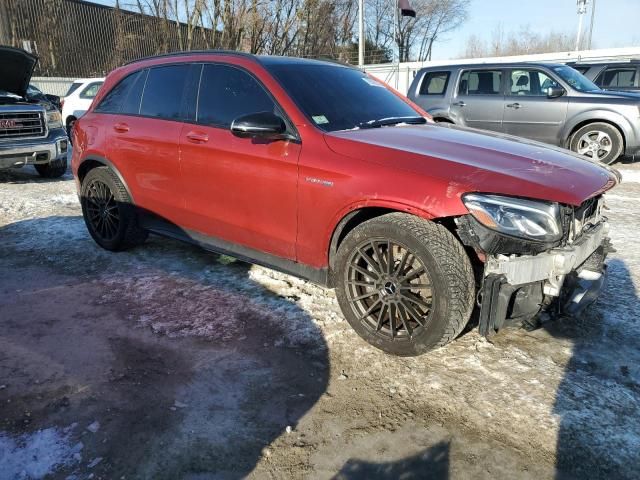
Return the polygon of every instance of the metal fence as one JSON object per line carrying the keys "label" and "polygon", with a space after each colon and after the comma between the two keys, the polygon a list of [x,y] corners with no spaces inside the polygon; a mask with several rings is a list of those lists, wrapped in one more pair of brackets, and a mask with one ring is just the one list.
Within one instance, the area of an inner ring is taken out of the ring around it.
{"label": "metal fence", "polygon": [[185,45],[189,44],[189,49],[199,49],[208,48],[217,32],[199,27],[189,28],[186,24],[161,17],[142,14],[79,0],[0,0],[0,44],[10,45],[24,49],[38,55],[39,59],[35,76],[85,77],[103,76],[114,68],[137,58],[186,49]]}

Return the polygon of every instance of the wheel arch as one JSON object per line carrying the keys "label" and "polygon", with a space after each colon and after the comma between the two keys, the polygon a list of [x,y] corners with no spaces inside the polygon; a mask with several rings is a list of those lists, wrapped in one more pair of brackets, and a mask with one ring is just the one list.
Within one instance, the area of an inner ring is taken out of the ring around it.
{"label": "wheel arch", "polygon": [[582,116],[575,119],[571,123],[566,125],[563,134],[564,144],[562,145],[566,148],[570,148],[570,144],[573,136],[577,130],[589,124],[596,123],[605,123],[615,128],[621,133],[623,141],[623,149],[626,148],[626,144],[628,140],[629,136],[633,135],[632,130],[627,127],[625,119],[616,113],[610,112],[601,112],[601,115],[591,116]]}
{"label": "wheel arch", "polygon": [[331,234],[328,246],[328,251],[329,283],[333,286],[333,281],[332,277],[335,270],[335,262],[337,250],[344,239],[354,228],[367,221],[390,213],[403,213],[427,220],[434,221],[440,223],[444,226],[457,238],[459,237],[455,231],[455,224],[452,217],[434,217],[426,211],[400,204],[380,202],[379,204],[371,205],[359,205],[342,215],[340,219],[335,225]]}
{"label": "wheel arch", "polygon": [[123,185],[132,201],[135,200],[128,185],[122,174],[112,162],[103,157],[91,155],[82,160],[77,170],[77,176],[81,186],[84,179],[89,172],[95,168],[105,166],[113,171]]}

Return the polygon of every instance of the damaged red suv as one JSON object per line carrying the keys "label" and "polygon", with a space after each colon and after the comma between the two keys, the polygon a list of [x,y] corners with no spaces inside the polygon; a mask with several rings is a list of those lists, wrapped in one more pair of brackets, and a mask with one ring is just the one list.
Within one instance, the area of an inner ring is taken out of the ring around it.
{"label": "damaged red suv", "polygon": [[399,355],[417,355],[451,341],[462,331],[478,305],[480,333],[490,335],[509,322],[533,322],[542,315],[560,312],[577,313],[596,298],[603,282],[608,226],[603,214],[603,193],[618,183],[617,172],[557,148],[502,135],[433,123],[424,111],[389,88],[355,68],[318,61],[211,51],[166,55],[133,62],[112,72],[87,113],[75,124],[72,163],[87,228],[97,244],[109,250],[121,250],[143,243],[149,232],[173,237],[335,288],[344,316],[361,337],[382,350]]}

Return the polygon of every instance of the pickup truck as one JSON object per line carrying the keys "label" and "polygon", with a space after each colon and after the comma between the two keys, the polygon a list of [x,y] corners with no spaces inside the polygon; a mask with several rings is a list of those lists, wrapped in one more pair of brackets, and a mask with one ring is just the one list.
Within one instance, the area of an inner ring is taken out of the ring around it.
{"label": "pickup truck", "polygon": [[62,125],[61,113],[49,100],[31,97],[28,92],[30,80],[38,58],[23,50],[6,46],[0,46],[0,64],[4,68],[0,80],[0,169],[33,165],[41,176],[47,178],[58,178],[66,172],[67,162],[68,136]]}

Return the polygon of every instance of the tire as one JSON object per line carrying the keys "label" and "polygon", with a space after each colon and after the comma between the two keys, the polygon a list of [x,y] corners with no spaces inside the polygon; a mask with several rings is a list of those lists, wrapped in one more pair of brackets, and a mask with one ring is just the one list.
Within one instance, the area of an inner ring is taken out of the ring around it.
{"label": "tire", "polygon": [[72,119],[67,121],[66,128],[67,136],[70,144],[73,145],[72,136],[72,130],[76,119]]}
{"label": "tire", "polygon": [[61,159],[57,159],[45,164],[35,164],[36,170],[42,178],[58,178],[62,176],[66,172],[67,168],[67,161],[66,157]]}
{"label": "tire", "polygon": [[136,210],[128,193],[122,182],[110,168],[106,167],[97,167],[89,171],[82,182],[81,191],[81,203],[84,220],[90,234],[96,243],[105,249],[113,251],[125,250],[144,243],[148,236],[148,232],[138,226]]}
{"label": "tire", "polygon": [[615,127],[607,123],[599,122],[595,122],[586,125],[577,130],[571,137],[570,144],[570,149],[579,154],[608,165],[613,163],[622,155],[624,146],[624,140],[620,131]]}
{"label": "tire", "polygon": [[[357,333],[370,344],[388,353],[400,356],[416,356],[449,343],[458,336],[468,322],[474,306],[475,284],[471,263],[460,242],[443,226],[403,213],[390,213],[365,222],[353,229],[345,238],[338,248],[336,262],[336,295],[344,316]],[[391,250],[393,262],[388,261]]]}

